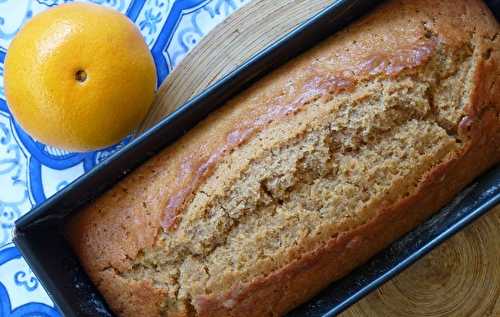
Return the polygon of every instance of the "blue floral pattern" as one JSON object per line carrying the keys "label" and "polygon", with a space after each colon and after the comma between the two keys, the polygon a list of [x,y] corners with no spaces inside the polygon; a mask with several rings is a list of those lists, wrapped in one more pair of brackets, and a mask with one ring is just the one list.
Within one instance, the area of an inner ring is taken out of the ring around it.
{"label": "blue floral pattern", "polygon": [[30,269],[28,274],[27,272],[22,271],[18,271],[14,274],[14,278],[15,284],[19,286],[23,286],[26,290],[30,291],[30,292],[34,290],[38,287],[38,281],[31,271]]}
{"label": "blue floral pattern", "polygon": [[146,41],[151,48],[157,38],[163,24],[167,16],[162,13],[166,11],[169,11],[173,4],[174,0],[148,0],[143,8],[142,13],[137,20],[137,24],[145,38]]}
{"label": "blue floral pattern", "polygon": [[[115,146],[102,150],[88,153],[73,153],[51,147],[37,141],[24,132],[10,114],[5,98],[3,82],[5,56],[10,42],[25,22],[38,13],[50,7],[75,0],[0,0],[0,316],[59,316],[55,307],[17,250],[10,241],[15,220],[46,199],[107,158],[130,141],[130,137]],[[138,26],[153,54],[158,72],[159,84],[205,34],[226,17],[250,0],[82,0],[115,9],[127,15]]]}
{"label": "blue floral pattern", "polygon": [[9,115],[0,111],[0,188],[8,190],[0,190],[0,244],[4,244],[10,241],[12,231],[14,222],[18,217],[28,211],[32,206],[29,199],[29,193],[27,183],[27,158],[21,147],[17,142],[12,130],[12,122]]}
{"label": "blue floral pattern", "polygon": [[21,256],[18,250],[10,243],[0,248],[0,316],[20,317],[23,316],[43,316],[52,317],[59,316],[59,314],[51,301]]}

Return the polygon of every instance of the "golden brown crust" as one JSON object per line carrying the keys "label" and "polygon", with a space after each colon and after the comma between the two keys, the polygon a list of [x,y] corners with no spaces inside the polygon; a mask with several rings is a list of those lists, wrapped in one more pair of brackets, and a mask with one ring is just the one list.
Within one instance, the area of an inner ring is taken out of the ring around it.
{"label": "golden brown crust", "polygon": [[[307,300],[332,281],[347,274],[355,267],[366,261],[393,241],[413,228],[442,207],[455,195],[478,175],[500,160],[500,41],[498,37],[498,26],[488,14],[489,24],[484,23],[486,19],[474,25],[476,35],[489,41],[478,40],[481,54],[490,55],[486,60],[480,59],[474,78],[475,87],[466,109],[468,124],[460,127],[459,133],[470,135],[470,141],[462,154],[433,168],[423,179],[417,192],[412,196],[384,209],[379,211],[378,216],[368,223],[353,230],[327,241],[324,246],[303,255],[301,259],[266,277],[245,285],[235,285],[231,292],[216,296],[200,296],[193,301],[200,316],[279,316]],[[469,9],[476,23],[483,14],[475,15],[479,9],[486,10],[483,4],[472,3]],[[467,10],[457,12],[450,11],[460,7],[460,3],[441,1],[440,4],[448,4],[451,16],[460,14]],[[454,33],[458,28],[449,33],[449,28],[442,22],[438,28],[450,34],[455,42],[461,35]]]}
{"label": "golden brown crust", "polygon": [[200,316],[279,316],[307,300],[332,281],[349,273],[352,269],[366,261],[393,241],[416,226],[452,199],[454,195],[478,175],[500,160],[500,120],[493,111],[486,111],[479,120],[481,124],[470,130],[473,135],[471,146],[464,150],[464,155],[434,167],[424,178],[416,194],[380,211],[376,217],[366,224],[344,233],[326,242],[324,246],[304,255],[298,260],[264,278],[258,279],[247,285],[235,285],[231,292],[216,296],[201,296],[194,299],[194,305]]}
{"label": "golden brown crust", "polygon": [[[132,281],[120,275],[132,269],[133,262],[142,252],[153,247],[162,231],[161,225],[166,207],[173,196],[184,188],[194,178],[178,176],[191,158],[209,158],[227,142],[228,133],[241,126],[242,121],[255,121],[274,105],[277,97],[285,95],[285,102],[293,102],[307,92],[312,76],[323,69],[315,67],[311,60],[316,59],[328,60],[334,73],[349,69],[356,76],[347,78],[349,84],[376,69],[394,75],[406,67],[416,67],[427,60],[410,59],[407,52],[415,48],[417,43],[428,43],[429,32],[442,43],[450,47],[461,48],[466,42],[474,45],[473,86],[465,107],[466,116],[458,127],[458,134],[470,136],[463,153],[433,168],[423,179],[414,195],[378,211],[378,215],[362,226],[341,234],[279,270],[246,284],[234,285],[229,293],[196,296],[191,303],[201,316],[259,316],[271,313],[281,314],[307,299],[331,281],[345,274],[441,207],[459,190],[485,169],[500,160],[500,79],[500,38],[496,36],[499,30],[498,24],[480,1],[452,1],[412,0],[408,1],[391,1],[369,16],[268,76],[213,114],[174,145],[168,148],[135,171],[111,190],[82,211],[69,223],[68,234],[72,244],[82,263],[115,312],[125,316],[161,316],[164,304],[179,290],[165,290],[147,281]],[[192,308],[189,304],[175,312],[169,310],[169,315],[187,316]],[[286,88],[295,91],[286,96]],[[197,160],[192,166],[201,166]],[[372,64],[366,71],[367,62]]]}
{"label": "golden brown crust", "polygon": [[160,308],[163,304],[163,299],[165,295],[160,289],[156,288],[147,281],[131,282],[124,279],[119,276],[110,268],[100,273],[103,282],[100,285],[100,290],[108,303],[113,309],[116,314],[128,316],[158,316],[160,313]]}

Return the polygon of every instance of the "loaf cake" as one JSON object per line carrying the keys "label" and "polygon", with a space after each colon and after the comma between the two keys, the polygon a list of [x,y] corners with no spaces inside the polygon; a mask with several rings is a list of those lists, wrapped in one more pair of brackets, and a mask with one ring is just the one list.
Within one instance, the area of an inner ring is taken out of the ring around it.
{"label": "loaf cake", "polygon": [[270,74],[217,110],[178,141],[148,161],[72,218],[67,225],[67,236],[83,266],[117,316],[280,316],[306,301],[331,282],[345,275],[438,210],[475,177],[500,160],[500,40],[498,23],[480,0],[396,0],[385,2],[371,13]]}

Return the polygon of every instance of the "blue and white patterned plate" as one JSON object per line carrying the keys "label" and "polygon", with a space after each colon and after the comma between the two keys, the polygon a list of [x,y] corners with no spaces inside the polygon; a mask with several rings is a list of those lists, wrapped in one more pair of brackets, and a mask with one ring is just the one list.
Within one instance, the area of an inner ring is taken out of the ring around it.
{"label": "blue and white patterned plate", "polygon": [[[5,99],[3,87],[3,62],[10,42],[22,25],[33,16],[47,8],[73,0],[0,0],[0,247],[0,316],[60,316],[53,304],[11,241],[11,236],[15,220],[93,167],[128,142],[128,138],[119,144],[103,150],[89,153],[71,153],[54,148],[38,142],[25,133],[15,121],[9,112]],[[237,9],[251,0],[86,0],[102,5],[111,7],[124,13],[139,27],[154,57],[158,73],[159,84],[208,31]]]}

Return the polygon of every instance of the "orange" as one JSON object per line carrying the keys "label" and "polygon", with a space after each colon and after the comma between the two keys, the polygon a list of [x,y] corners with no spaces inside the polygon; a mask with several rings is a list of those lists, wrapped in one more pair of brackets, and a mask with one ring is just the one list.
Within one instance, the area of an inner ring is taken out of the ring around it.
{"label": "orange", "polygon": [[142,36],[136,26],[126,17],[117,11],[93,4],[73,3],[58,6],[37,15],[24,26],[11,43],[5,60],[4,79],[5,92],[9,109],[22,127],[34,138],[44,143],[68,150],[83,151],[98,149],[115,143],[130,133],[145,117],[153,100],[156,86],[156,76],[153,58]]}

